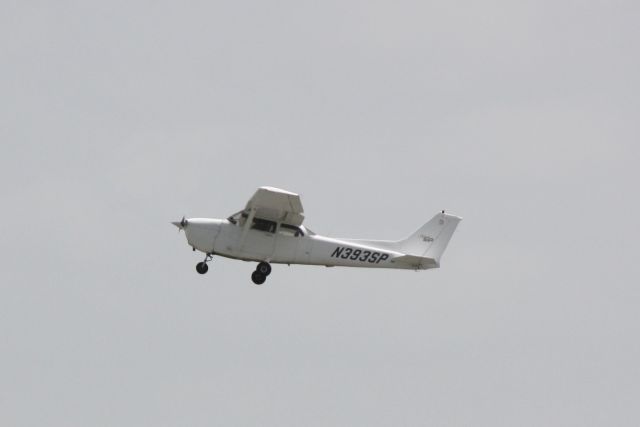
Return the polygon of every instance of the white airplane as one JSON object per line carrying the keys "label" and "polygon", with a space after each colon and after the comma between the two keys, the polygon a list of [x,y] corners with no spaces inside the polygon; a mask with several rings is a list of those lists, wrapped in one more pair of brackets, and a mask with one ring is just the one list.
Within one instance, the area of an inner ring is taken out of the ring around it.
{"label": "white airplane", "polygon": [[272,187],[259,187],[244,209],[224,219],[193,218],[172,222],[180,230],[184,230],[189,246],[206,254],[204,260],[196,265],[197,272],[204,275],[208,270],[208,263],[214,255],[259,263],[251,276],[252,280],[257,286],[263,284],[271,271],[271,264],[294,264],[355,267],[422,270],[439,267],[441,257],[461,218],[442,211],[406,239],[397,241],[332,238],[319,235],[302,225],[304,218],[300,195]]}

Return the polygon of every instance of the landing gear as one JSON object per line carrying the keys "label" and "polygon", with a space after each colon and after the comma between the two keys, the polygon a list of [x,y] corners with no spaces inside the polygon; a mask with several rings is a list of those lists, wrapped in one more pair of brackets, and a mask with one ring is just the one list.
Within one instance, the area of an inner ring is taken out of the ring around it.
{"label": "landing gear", "polygon": [[207,273],[208,269],[208,267],[207,262],[211,261],[213,258],[212,254],[206,254],[204,261],[200,262],[196,265],[196,270],[199,274],[203,274]]}
{"label": "landing gear", "polygon": [[253,272],[251,276],[252,281],[256,284],[259,285],[263,284],[266,280],[266,278],[271,272],[271,267],[269,263],[265,262],[260,262],[256,268],[256,271]]}
{"label": "landing gear", "polygon": [[208,269],[208,265],[206,263],[202,262],[201,262],[196,265],[196,270],[199,274],[203,274],[207,273]]}
{"label": "landing gear", "polygon": [[268,276],[271,272],[271,267],[269,263],[265,262],[260,262],[257,267],[255,271],[259,272],[265,276]]}
{"label": "landing gear", "polygon": [[252,281],[257,285],[260,285],[264,283],[266,279],[266,276],[258,271],[254,271],[251,276]]}

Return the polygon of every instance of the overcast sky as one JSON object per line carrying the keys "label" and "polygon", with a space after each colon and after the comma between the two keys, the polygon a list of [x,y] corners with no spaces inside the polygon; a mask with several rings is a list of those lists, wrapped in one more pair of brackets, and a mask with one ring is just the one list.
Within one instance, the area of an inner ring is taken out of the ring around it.
{"label": "overcast sky", "polygon": [[[490,1],[482,2],[340,1],[306,2],[25,1],[3,0],[0,18],[0,236],[0,426],[356,426],[426,425],[445,426],[636,426],[640,424],[640,269],[638,265],[640,154],[640,4],[636,1]],[[225,217],[243,207],[256,188],[265,184],[301,193],[308,227],[321,234],[362,238],[397,239],[407,236],[443,208],[464,218],[444,255],[441,269],[419,272],[277,266],[261,288],[249,280],[255,265],[216,257],[203,277],[193,268],[201,258],[169,222],[185,216]]]}

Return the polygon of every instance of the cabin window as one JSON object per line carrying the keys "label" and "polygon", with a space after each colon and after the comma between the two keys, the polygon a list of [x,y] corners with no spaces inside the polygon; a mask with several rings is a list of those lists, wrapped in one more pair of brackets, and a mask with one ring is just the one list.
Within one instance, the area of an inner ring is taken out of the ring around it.
{"label": "cabin window", "polygon": [[251,228],[252,229],[274,233],[276,229],[276,222],[268,220],[258,218],[254,218],[252,223]]}
{"label": "cabin window", "polygon": [[279,233],[286,236],[292,236],[296,237],[303,236],[304,234],[302,230],[298,227],[292,225],[286,224],[281,224],[280,226]]}

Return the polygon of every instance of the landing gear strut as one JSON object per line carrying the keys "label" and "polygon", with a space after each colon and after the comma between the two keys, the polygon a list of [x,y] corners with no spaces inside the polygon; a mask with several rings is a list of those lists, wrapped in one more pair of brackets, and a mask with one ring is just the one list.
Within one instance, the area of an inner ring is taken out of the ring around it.
{"label": "landing gear strut", "polygon": [[266,278],[271,272],[271,267],[269,263],[265,262],[260,262],[256,268],[256,271],[253,272],[251,276],[252,281],[257,285],[261,285],[265,282]]}
{"label": "landing gear strut", "polygon": [[199,274],[203,274],[207,273],[208,269],[208,267],[207,263],[213,259],[213,258],[212,254],[208,253],[205,257],[204,261],[201,262],[196,265],[196,270]]}

